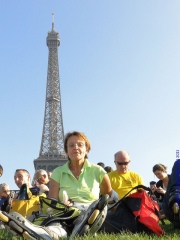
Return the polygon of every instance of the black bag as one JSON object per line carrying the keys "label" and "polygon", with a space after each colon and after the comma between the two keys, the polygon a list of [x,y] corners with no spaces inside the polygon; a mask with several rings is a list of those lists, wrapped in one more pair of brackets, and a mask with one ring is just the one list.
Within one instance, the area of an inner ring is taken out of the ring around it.
{"label": "black bag", "polygon": [[129,231],[133,233],[138,232],[145,232],[149,234],[152,233],[145,225],[141,224],[138,220],[133,214],[125,205],[123,202],[121,202],[114,213],[109,212],[103,225],[101,228],[102,231],[106,231],[105,232],[110,234],[115,233],[119,233],[122,231]]}
{"label": "black bag", "polygon": [[141,190],[132,194],[127,197],[128,194],[135,189],[144,189],[148,191],[150,189],[142,185],[138,185],[129,192],[120,200],[116,203],[117,209],[113,212],[110,211],[114,209],[113,208],[109,210],[106,219],[101,228],[101,230],[107,233],[118,233],[122,231],[129,231],[133,233],[138,232],[144,232],[148,234],[154,233],[159,236],[163,235],[165,233],[158,224],[159,220],[159,207],[157,203],[152,200],[144,190]]}

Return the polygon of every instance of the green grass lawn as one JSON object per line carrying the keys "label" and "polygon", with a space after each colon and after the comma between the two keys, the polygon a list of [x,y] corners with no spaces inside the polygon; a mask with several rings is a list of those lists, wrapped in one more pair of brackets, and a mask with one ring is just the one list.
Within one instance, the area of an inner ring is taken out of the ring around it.
{"label": "green grass lawn", "polygon": [[[125,240],[155,240],[159,239],[166,240],[173,240],[180,239],[180,229],[174,229],[173,225],[167,220],[165,220],[166,225],[161,225],[161,226],[164,230],[166,232],[164,236],[160,237],[159,237],[155,235],[150,236],[146,234],[135,234],[122,232],[121,234],[110,234],[112,235],[106,234],[97,234],[96,237],[92,236],[90,236],[86,237],[86,240],[95,240],[93,239],[100,240],[120,240],[118,239]],[[11,239],[16,240],[20,239],[22,240],[22,238],[13,236],[5,229],[1,230],[0,231],[0,240],[6,240]],[[85,239],[85,237],[79,237],[75,239]]]}

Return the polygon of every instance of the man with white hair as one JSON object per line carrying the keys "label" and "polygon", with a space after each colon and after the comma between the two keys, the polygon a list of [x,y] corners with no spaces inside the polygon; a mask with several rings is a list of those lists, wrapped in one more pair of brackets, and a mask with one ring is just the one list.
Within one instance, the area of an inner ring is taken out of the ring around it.
{"label": "man with white hair", "polygon": [[40,169],[36,171],[34,175],[34,179],[35,183],[40,189],[40,193],[46,193],[48,196],[49,188],[50,180],[48,176],[48,174],[44,169]]}
{"label": "man with white hair", "polygon": [[3,184],[0,184],[0,209],[4,211],[5,211],[8,204],[8,199],[10,192],[9,185],[5,183],[1,183]]}
{"label": "man with white hair", "polygon": [[108,172],[108,176],[109,176],[112,188],[118,195],[120,200],[125,194],[126,194],[134,187],[138,185],[143,185],[143,180],[141,176],[137,173],[130,170],[129,171],[130,157],[127,151],[118,151],[114,156],[114,161],[116,168],[116,170],[109,173]]}
{"label": "man with white hair", "polygon": [[49,186],[50,181],[48,175],[48,174],[44,169],[40,169],[36,171],[34,175],[34,179],[37,183],[38,181],[38,184],[43,184],[47,186],[48,188]]}

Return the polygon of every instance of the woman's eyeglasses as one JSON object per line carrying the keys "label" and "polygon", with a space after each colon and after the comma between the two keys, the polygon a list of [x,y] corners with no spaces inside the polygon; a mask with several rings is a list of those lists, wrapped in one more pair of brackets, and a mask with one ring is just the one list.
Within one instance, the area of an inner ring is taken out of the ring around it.
{"label": "woman's eyeglasses", "polygon": [[124,165],[128,165],[130,163],[128,162],[117,162],[116,160],[116,163],[120,166]]}
{"label": "woman's eyeglasses", "polygon": [[68,147],[71,148],[75,148],[77,144],[77,147],[81,148],[85,146],[85,143],[83,142],[78,142],[76,143],[72,143],[68,144]]}

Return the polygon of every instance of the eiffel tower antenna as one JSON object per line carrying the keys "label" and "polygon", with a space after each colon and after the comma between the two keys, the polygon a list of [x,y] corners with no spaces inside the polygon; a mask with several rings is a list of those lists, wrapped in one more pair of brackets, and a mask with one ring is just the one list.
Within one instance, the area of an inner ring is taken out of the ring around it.
{"label": "eiffel tower antenna", "polygon": [[63,164],[67,162],[67,157],[64,151],[64,133],[62,111],[61,103],[60,86],[59,70],[58,57],[58,48],[60,45],[60,40],[59,33],[54,30],[54,14],[52,14],[52,30],[48,34],[46,41],[49,50],[47,78],[46,93],[45,110],[42,137],[40,150],[38,158],[34,160],[34,164],[35,170],[42,169],[47,171],[51,171],[58,166]]}
{"label": "eiffel tower antenna", "polygon": [[52,32],[54,29],[54,12],[52,15]]}

